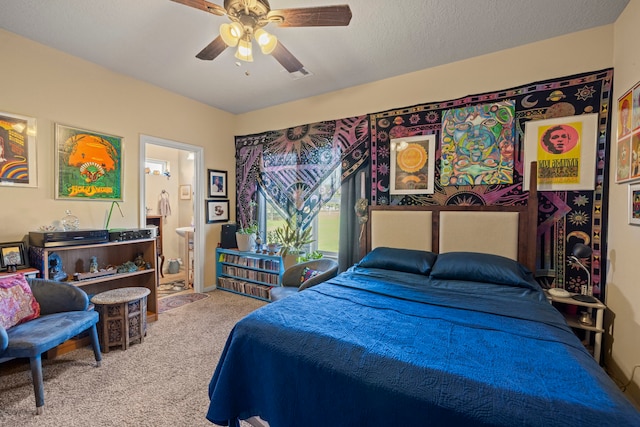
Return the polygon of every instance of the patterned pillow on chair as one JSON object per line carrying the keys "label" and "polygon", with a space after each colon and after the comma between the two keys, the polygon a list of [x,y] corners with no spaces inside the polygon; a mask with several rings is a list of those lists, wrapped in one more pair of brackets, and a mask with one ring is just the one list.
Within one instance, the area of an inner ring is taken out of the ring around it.
{"label": "patterned pillow on chair", "polygon": [[302,272],[302,274],[300,278],[300,282],[301,284],[310,279],[313,277],[317,276],[320,272],[316,270],[311,269],[307,267],[305,267]]}
{"label": "patterned pillow on chair", "polygon": [[40,313],[40,307],[33,295],[30,287],[22,274],[14,274],[16,275],[5,276],[0,279],[0,325],[6,329],[18,324],[38,317]]}

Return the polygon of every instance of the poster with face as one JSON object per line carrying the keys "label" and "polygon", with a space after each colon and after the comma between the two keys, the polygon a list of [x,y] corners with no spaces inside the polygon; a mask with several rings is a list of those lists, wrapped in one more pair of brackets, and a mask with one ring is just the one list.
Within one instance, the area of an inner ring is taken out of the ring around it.
{"label": "poster with face", "polygon": [[595,186],[595,175],[598,114],[585,114],[582,115],[531,121],[525,123],[525,178],[523,184],[523,189],[528,190],[528,176],[530,172],[530,161],[537,160],[538,191],[593,190]]}

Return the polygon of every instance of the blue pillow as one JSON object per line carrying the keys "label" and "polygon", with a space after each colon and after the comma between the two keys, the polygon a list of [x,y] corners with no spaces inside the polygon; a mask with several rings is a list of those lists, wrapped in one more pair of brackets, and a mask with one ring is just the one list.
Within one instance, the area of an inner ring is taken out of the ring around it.
{"label": "blue pillow", "polygon": [[431,272],[431,277],[437,279],[469,281],[501,284],[529,288],[537,290],[538,286],[533,280],[532,274],[528,269],[517,262],[506,257],[489,254],[469,252],[451,252],[439,254]]}
{"label": "blue pillow", "polygon": [[374,268],[399,271],[417,274],[428,275],[438,255],[431,252],[425,251],[384,247],[378,247],[369,252],[358,264],[359,267],[370,268]]}

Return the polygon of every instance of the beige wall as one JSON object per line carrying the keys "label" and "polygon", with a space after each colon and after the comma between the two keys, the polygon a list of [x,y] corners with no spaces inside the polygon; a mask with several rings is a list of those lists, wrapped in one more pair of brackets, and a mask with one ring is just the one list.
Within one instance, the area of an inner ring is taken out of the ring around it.
{"label": "beige wall", "polygon": [[461,97],[467,95],[504,89],[536,81],[611,67],[612,61],[611,47],[613,43],[613,26],[605,26],[503,51],[396,77],[327,94],[248,113],[238,116],[236,135],[245,135],[264,131],[281,129],[307,123],[343,118]]}
{"label": "beige wall", "polygon": [[[609,197],[608,266],[606,300],[609,310],[606,317],[608,332],[605,343],[606,354],[605,361],[617,377],[627,382],[633,367],[640,364],[640,265],[638,255],[640,251],[640,227],[629,225],[627,216],[628,184],[615,184],[615,174],[611,172]],[[629,4],[614,26],[614,99],[616,100],[640,80],[640,66],[637,42],[640,38],[640,0],[631,0]],[[628,392],[632,395],[637,405],[640,406],[640,371],[638,371]],[[618,123],[617,111],[615,107],[612,124]],[[616,156],[612,154],[612,167],[615,168]],[[616,125],[612,125],[612,134],[617,135]]]}
{"label": "beige wall", "polygon": [[[0,82],[0,111],[37,118],[37,188],[12,188],[0,186],[0,199],[4,205],[0,212],[0,242],[19,241],[30,231],[60,219],[68,208],[79,218],[82,228],[104,228],[110,202],[54,200],[54,159],[53,138],[54,122],[124,137],[124,201],[121,205],[124,219],[115,211],[111,219],[110,228],[138,227],[141,214],[139,199],[140,180],[139,139],[142,134],[204,147],[204,168],[231,170],[235,168],[234,129],[235,116],[156,87],[118,74],[0,29],[0,44],[3,58]],[[214,266],[215,250],[220,234],[220,224],[203,224],[206,240],[207,253],[205,259],[205,266]],[[215,279],[215,269],[206,267],[203,286],[213,286]],[[228,192],[235,195],[235,187],[232,181]]]}

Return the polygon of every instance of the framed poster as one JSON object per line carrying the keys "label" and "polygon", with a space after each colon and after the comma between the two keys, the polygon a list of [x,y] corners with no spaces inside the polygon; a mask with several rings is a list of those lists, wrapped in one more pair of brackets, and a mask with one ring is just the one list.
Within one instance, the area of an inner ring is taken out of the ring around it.
{"label": "framed poster", "polygon": [[618,99],[617,148],[617,159],[615,171],[615,183],[621,183],[640,179],[640,81]]}
{"label": "framed poster", "polygon": [[422,135],[403,138],[398,138],[390,140],[391,154],[390,183],[390,194],[434,194],[435,156],[435,135]]}
{"label": "framed poster", "polygon": [[185,185],[180,185],[180,189],[179,193],[181,201],[182,200],[190,200],[191,198],[191,185],[187,184]]}
{"label": "framed poster", "polygon": [[223,222],[229,221],[229,200],[207,200],[206,207],[206,223],[210,223]]}
{"label": "framed poster", "polygon": [[0,112],[0,185],[6,186],[29,187],[37,187],[36,144],[36,119],[29,117]]}
{"label": "framed poster", "polygon": [[564,117],[526,122],[524,142],[525,162],[523,185],[523,190],[528,191],[530,168],[530,162],[536,160],[538,172],[538,191],[547,191],[593,190],[595,186],[595,180],[598,113]]}
{"label": "framed poster", "polygon": [[18,268],[22,267],[26,265],[25,251],[24,242],[12,242],[10,243],[0,243],[0,267],[4,270],[11,266]]}
{"label": "framed poster", "polygon": [[122,159],[123,149],[121,137],[67,126],[55,123],[55,164],[56,168],[55,199],[123,201],[122,188],[123,170]]}
{"label": "framed poster", "polygon": [[208,195],[210,198],[221,197],[227,197],[227,172],[223,171],[208,169]]}
{"label": "framed poster", "polygon": [[636,225],[640,225],[640,183],[636,184],[630,184],[628,192],[628,208],[629,224]]}

